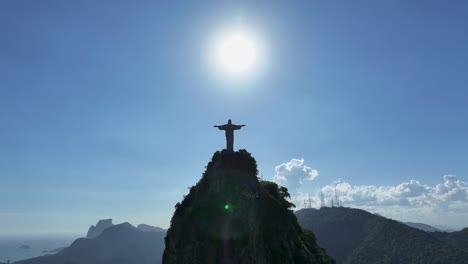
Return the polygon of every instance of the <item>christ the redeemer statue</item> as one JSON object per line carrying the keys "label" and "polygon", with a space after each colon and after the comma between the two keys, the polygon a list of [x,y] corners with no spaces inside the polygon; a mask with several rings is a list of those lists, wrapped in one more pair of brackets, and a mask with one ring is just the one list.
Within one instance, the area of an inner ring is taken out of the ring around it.
{"label": "christ the redeemer statue", "polygon": [[225,134],[227,143],[227,145],[226,149],[229,151],[233,151],[234,137],[234,130],[238,130],[242,128],[242,127],[246,125],[236,125],[232,124],[230,119],[229,119],[227,124],[219,126],[215,125],[214,127],[216,127],[220,130],[225,130]]}

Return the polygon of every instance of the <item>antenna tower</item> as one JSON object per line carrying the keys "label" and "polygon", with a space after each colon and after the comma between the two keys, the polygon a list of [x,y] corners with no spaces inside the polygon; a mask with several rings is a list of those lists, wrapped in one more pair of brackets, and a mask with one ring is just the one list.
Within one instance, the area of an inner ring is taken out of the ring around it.
{"label": "antenna tower", "polygon": [[336,191],[336,186],[335,184],[334,192],[336,204],[337,208],[338,207],[342,206],[340,205],[340,201],[338,195]]}
{"label": "antenna tower", "polygon": [[321,208],[326,206],[325,204],[325,200],[322,190],[322,186],[320,186],[320,196],[321,204],[320,206]]}

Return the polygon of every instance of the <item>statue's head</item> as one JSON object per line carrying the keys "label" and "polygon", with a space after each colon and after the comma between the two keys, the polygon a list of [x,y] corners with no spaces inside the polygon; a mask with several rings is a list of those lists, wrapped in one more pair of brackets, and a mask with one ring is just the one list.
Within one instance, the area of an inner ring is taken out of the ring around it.
{"label": "statue's head", "polygon": [[229,119],[228,122],[228,124],[231,124],[231,119]]}

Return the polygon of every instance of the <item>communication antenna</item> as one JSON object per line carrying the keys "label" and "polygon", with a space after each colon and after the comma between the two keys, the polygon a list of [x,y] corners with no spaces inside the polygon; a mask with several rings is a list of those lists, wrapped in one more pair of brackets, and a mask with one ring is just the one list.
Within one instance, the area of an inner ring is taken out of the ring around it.
{"label": "communication antenna", "polygon": [[337,207],[340,207],[340,201],[336,190],[336,186],[335,184],[334,191],[334,192],[336,204]]}
{"label": "communication antenna", "polygon": [[303,199],[304,207],[305,208],[312,208],[312,203],[311,198],[309,193],[308,195],[308,199],[306,198]]}
{"label": "communication antenna", "polygon": [[325,199],[322,191],[322,186],[320,186],[320,198],[321,202],[320,207],[323,208],[321,207],[326,207],[325,203]]}
{"label": "communication antenna", "polygon": [[340,202],[338,200],[338,195],[336,193],[336,183],[335,185],[335,192],[334,190],[335,194],[336,195],[334,195],[336,207],[339,207],[340,206]]}

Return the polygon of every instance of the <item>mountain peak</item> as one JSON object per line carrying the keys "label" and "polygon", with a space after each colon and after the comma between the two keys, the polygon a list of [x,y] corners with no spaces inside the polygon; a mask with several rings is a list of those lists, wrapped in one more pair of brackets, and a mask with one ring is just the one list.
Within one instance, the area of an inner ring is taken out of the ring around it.
{"label": "mountain peak", "polygon": [[97,224],[90,227],[87,233],[86,238],[91,239],[93,239],[97,237],[106,229],[113,226],[112,219],[101,219],[103,220],[99,220]]}
{"label": "mountain peak", "polygon": [[315,243],[315,238],[311,232],[302,229],[290,208],[295,206],[287,201],[289,194],[286,188],[279,186],[272,182],[259,182],[257,175],[257,165],[255,159],[245,149],[237,152],[223,150],[215,153],[198,183],[190,188],[190,192],[181,203],[177,204],[166,238],[166,248],[163,255],[163,263],[300,263],[334,263]]}

